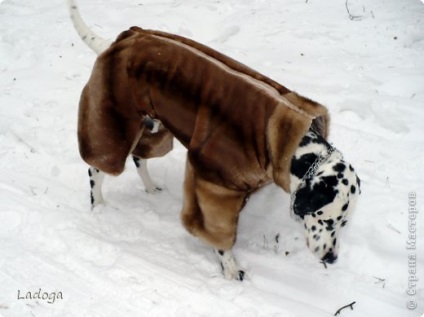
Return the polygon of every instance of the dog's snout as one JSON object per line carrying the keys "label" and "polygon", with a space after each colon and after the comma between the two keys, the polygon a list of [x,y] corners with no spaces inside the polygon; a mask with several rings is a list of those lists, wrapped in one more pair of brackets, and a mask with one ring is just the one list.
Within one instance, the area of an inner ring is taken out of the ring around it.
{"label": "dog's snout", "polygon": [[336,262],[337,258],[337,254],[336,256],[333,252],[330,252],[326,253],[324,257],[323,256],[322,261],[325,261],[323,262],[331,264],[335,262]]}

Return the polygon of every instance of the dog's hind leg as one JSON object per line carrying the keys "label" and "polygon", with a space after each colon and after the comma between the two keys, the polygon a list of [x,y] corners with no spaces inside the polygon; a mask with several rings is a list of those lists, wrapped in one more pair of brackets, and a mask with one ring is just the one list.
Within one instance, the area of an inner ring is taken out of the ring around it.
{"label": "dog's hind leg", "polygon": [[137,171],[140,177],[141,178],[147,192],[151,194],[155,193],[161,190],[161,188],[157,187],[153,182],[148,172],[147,167],[147,160],[145,159],[141,159],[135,156],[132,156],[137,169]]}
{"label": "dog's hind leg", "polygon": [[206,181],[197,176],[188,159],[187,161],[184,188],[184,202],[182,212],[182,220],[184,225],[188,231],[213,247],[221,263],[224,275],[228,279],[234,278],[242,281],[246,273],[236,262],[231,251],[236,239],[236,235],[239,213],[244,204],[246,195],[245,193],[228,189]]}
{"label": "dog's hind leg", "polygon": [[102,185],[105,174],[105,173],[93,167],[90,167],[88,171],[90,182],[91,208],[93,209],[99,204],[103,203],[102,189]]}

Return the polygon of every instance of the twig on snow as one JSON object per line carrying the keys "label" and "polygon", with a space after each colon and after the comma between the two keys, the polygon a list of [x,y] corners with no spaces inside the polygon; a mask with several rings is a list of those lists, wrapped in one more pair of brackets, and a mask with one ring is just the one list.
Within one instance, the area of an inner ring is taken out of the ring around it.
{"label": "twig on snow", "polygon": [[36,189],[37,188],[33,186],[29,186],[31,192],[35,197],[37,194]]}
{"label": "twig on snow", "polygon": [[279,250],[279,242],[280,234],[278,234],[275,236],[275,240],[276,244],[274,246],[274,253],[277,254],[278,254]]}
{"label": "twig on snow", "polygon": [[399,234],[401,234],[401,232],[392,225],[390,224],[388,224],[387,227],[392,230],[398,233]]}
{"label": "twig on snow", "polygon": [[320,263],[323,264],[325,269],[327,269],[327,265],[325,261],[321,261]]}
{"label": "twig on snow", "polygon": [[265,235],[263,235],[263,249],[268,249],[268,243],[267,239]]}
{"label": "twig on snow", "polygon": [[357,302],[355,301],[351,303],[342,307],[336,311],[337,312],[333,315],[335,316],[339,315],[342,310],[349,307],[350,307],[352,311],[353,309],[353,305]]}
{"label": "twig on snow", "polygon": [[374,283],[377,284],[383,283],[382,284],[382,288],[385,288],[385,279],[373,276],[375,277],[372,277],[378,280]]}
{"label": "twig on snow", "polygon": [[347,12],[348,12],[349,18],[349,19],[353,21],[356,20],[361,20],[365,17],[362,16],[358,16],[354,15],[351,14],[349,9],[348,2],[350,0],[346,0],[345,4]]}
{"label": "twig on snow", "polygon": [[386,177],[386,186],[390,189],[391,189],[390,182],[390,181],[389,177]]}

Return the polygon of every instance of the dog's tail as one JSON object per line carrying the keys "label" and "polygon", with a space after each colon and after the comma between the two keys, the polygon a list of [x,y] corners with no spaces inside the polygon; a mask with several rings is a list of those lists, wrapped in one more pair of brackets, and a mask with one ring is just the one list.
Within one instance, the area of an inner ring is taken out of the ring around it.
{"label": "dog's tail", "polygon": [[99,36],[92,31],[83,20],[80,15],[78,8],[74,0],[67,0],[68,7],[70,14],[71,19],[75,28],[77,32],[81,38],[87,45],[90,48],[98,55],[105,51],[113,43]]}

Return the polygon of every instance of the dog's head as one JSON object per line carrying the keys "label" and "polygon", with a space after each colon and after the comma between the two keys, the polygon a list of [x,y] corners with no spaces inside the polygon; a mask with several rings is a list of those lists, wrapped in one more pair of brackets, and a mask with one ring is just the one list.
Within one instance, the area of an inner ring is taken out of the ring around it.
{"label": "dog's head", "polygon": [[338,256],[339,242],[339,237],[341,229],[347,224],[350,215],[360,191],[360,181],[351,165],[344,161],[342,155],[336,151],[318,168],[313,178],[305,180],[305,186],[300,188],[297,192],[293,204],[293,212],[302,219],[307,244],[309,248],[318,258],[327,263],[332,263],[336,261]]}

